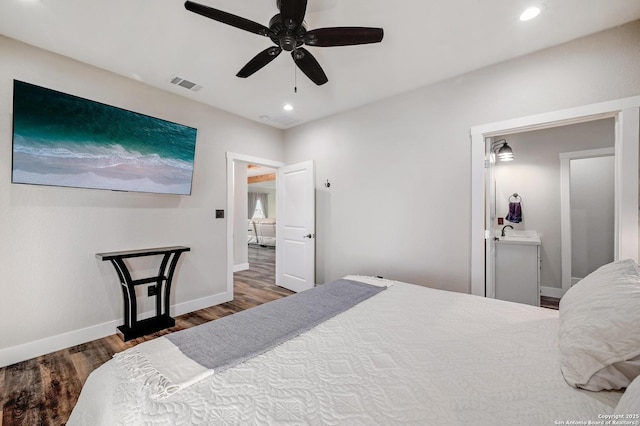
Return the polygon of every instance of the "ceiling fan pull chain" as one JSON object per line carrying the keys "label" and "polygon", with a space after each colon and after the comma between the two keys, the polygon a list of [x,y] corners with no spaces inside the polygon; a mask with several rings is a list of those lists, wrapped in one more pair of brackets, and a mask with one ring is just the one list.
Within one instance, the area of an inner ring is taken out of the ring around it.
{"label": "ceiling fan pull chain", "polygon": [[294,93],[298,94],[297,93],[297,68],[296,57],[297,49],[294,49]]}

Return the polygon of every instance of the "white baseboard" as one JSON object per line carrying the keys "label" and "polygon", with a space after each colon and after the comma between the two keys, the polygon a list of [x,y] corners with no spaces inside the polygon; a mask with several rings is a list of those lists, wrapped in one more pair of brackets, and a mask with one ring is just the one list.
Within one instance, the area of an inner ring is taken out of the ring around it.
{"label": "white baseboard", "polygon": [[247,270],[250,268],[250,264],[249,263],[245,263],[243,264],[238,264],[234,265],[233,270],[233,272],[238,272],[242,271]]}
{"label": "white baseboard", "polygon": [[557,298],[561,298],[564,294],[562,289],[561,288],[549,287],[541,286],[540,288],[542,297],[543,296]]}
{"label": "white baseboard", "polygon": [[[117,326],[121,325],[123,320],[119,319],[57,335],[0,350],[0,368],[56,351],[115,334]],[[228,292],[218,294],[170,306],[170,312],[173,317],[233,300],[233,295]],[[138,315],[138,320],[149,318],[155,315],[155,311],[149,311]]]}
{"label": "white baseboard", "polygon": [[[228,292],[224,292],[215,295],[209,296],[178,304],[171,307],[170,310],[172,316],[177,316],[192,312],[212,306],[218,305],[233,300],[233,294]],[[151,316],[155,314],[155,312],[151,314]]]}
{"label": "white baseboard", "polygon": [[116,327],[121,324],[121,321],[111,321],[81,329],[11,347],[0,350],[0,368],[9,365],[79,344],[107,336],[115,333]]}

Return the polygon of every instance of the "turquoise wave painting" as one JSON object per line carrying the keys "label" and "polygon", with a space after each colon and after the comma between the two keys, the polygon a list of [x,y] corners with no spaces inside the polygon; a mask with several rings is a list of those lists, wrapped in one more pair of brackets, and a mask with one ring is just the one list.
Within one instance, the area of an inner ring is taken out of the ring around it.
{"label": "turquoise wave painting", "polygon": [[12,182],[29,184],[189,195],[191,191],[197,130],[190,127],[126,110],[23,82],[14,80],[13,141],[13,159]]}

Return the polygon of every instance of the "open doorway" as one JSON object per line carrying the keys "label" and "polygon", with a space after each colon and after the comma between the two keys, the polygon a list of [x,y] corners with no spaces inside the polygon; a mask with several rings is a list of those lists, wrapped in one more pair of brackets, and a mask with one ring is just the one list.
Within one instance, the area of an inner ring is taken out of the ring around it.
{"label": "open doorway", "polygon": [[233,164],[233,192],[234,198],[233,207],[233,265],[234,281],[250,282],[254,285],[262,287],[275,286],[276,258],[276,232],[277,210],[276,196],[277,190],[276,168],[258,163],[237,160]]}
{"label": "open doorway", "polygon": [[[315,216],[314,173],[313,160],[289,165],[278,162],[240,154],[227,153],[227,296],[233,298],[234,292],[234,270],[239,272],[250,267],[248,253],[249,223],[248,190],[248,164],[276,169],[275,186],[277,215],[275,231],[275,285],[296,292],[312,288],[315,284]],[[269,209],[268,198],[266,202],[261,202],[264,216],[264,209]],[[261,239],[257,235],[256,241],[259,245],[268,239]],[[254,216],[258,202],[252,209]]]}
{"label": "open doorway", "polygon": [[[276,194],[277,190],[276,169],[255,164],[237,163],[237,168],[247,167],[245,171],[241,169],[242,179],[246,173],[247,191],[243,200],[241,194],[237,192],[236,204],[247,202],[246,209],[243,205],[241,209],[247,211],[246,241],[247,257],[247,264],[235,260],[234,275],[234,281],[242,280],[246,281],[251,280],[256,284],[264,287],[275,286],[276,258],[276,233],[277,211]],[[236,237],[235,244],[241,244],[244,251],[244,245],[242,239]],[[240,264],[247,265],[241,270],[236,267]],[[240,252],[235,247],[234,253]]]}
{"label": "open doorway", "polygon": [[[614,260],[614,167],[615,119],[611,117],[545,129],[497,135],[494,139],[508,142],[513,160],[491,162],[494,193],[487,195],[487,203],[493,204],[490,228],[496,247],[493,258],[487,260],[495,264],[494,284],[495,298],[540,306],[555,307],[566,290],[563,281],[565,274],[571,275],[571,237],[567,241],[563,238],[572,228],[576,231],[573,240],[574,267],[589,263],[590,271]],[[590,163],[581,168],[573,164],[572,191],[565,187],[565,157],[572,153],[603,155],[606,150],[610,167],[605,170]],[[590,209],[595,194],[601,194],[596,203],[598,209]],[[572,203],[575,208],[571,210],[564,210]],[[583,200],[582,193],[590,199]],[[585,223],[591,224],[585,229]]]}
{"label": "open doorway", "polygon": [[638,202],[638,145],[640,129],[640,96],[583,106],[473,127],[471,131],[471,176],[472,180],[471,219],[471,293],[482,296],[495,297],[495,288],[492,287],[494,271],[488,256],[495,251],[495,243],[491,234],[491,220],[490,203],[486,203],[486,194],[490,192],[487,176],[490,169],[488,165],[490,155],[486,142],[495,136],[548,128],[612,117],[615,121],[615,240],[614,255],[616,260],[627,258],[638,260],[639,245]]}
{"label": "open doorway", "polygon": [[[232,153],[227,153],[227,266],[227,292],[232,300],[234,296],[234,275],[237,274],[244,279],[250,280],[252,274],[249,256],[250,234],[251,219],[248,212],[249,174],[249,165],[256,166],[251,168],[255,171],[254,175],[260,175],[259,170],[265,169],[276,170],[284,165],[283,163],[261,158]],[[266,269],[259,271],[261,276],[263,272],[266,278],[261,277],[257,280],[271,286],[275,286],[275,280],[271,272],[271,264]],[[275,195],[277,193],[277,177],[273,183]],[[269,205],[267,196],[267,217],[269,214]],[[275,255],[272,264],[275,272]],[[258,262],[254,261],[254,267],[258,267]],[[261,205],[263,216],[265,208]]]}

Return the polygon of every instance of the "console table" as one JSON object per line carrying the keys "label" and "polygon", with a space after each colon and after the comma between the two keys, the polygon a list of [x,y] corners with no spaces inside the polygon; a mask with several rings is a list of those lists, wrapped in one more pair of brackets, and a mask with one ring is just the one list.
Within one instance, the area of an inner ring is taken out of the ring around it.
{"label": "console table", "polygon": [[[118,274],[124,299],[124,325],[117,327],[118,333],[126,341],[165,329],[175,325],[175,319],[170,316],[170,293],[172,280],[179,257],[184,252],[190,251],[189,247],[180,246],[166,247],[103,253],[97,253],[96,257],[103,261],[110,261]],[[133,280],[123,259],[148,256],[164,255],[157,276]],[[156,283],[156,316],[141,321],[137,321],[137,306],[135,286],[149,283]]]}

